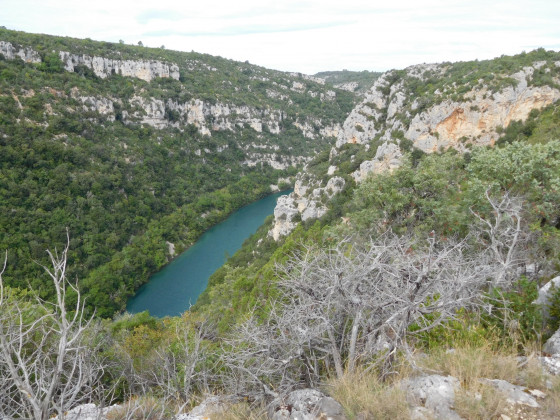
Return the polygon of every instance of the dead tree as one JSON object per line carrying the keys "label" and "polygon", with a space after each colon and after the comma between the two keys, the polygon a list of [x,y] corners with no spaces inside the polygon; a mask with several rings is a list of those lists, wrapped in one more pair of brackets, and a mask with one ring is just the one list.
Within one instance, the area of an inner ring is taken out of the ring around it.
{"label": "dead tree", "polygon": [[484,244],[493,256],[494,263],[501,267],[495,274],[493,284],[499,286],[506,284],[516,275],[518,268],[527,263],[529,254],[525,248],[529,240],[528,230],[524,225],[522,214],[523,210],[522,198],[510,196],[509,192],[505,192],[498,199],[490,196],[490,190],[486,190],[485,195],[487,202],[492,209],[487,216],[471,210],[477,222],[474,228],[480,242]]}
{"label": "dead tree", "polygon": [[[282,297],[265,321],[250,317],[226,343],[230,351],[224,352],[224,362],[237,382],[237,390],[262,397],[284,392],[303,383],[312,384],[318,382],[322,373],[333,368],[338,377],[355,370],[358,361],[369,362],[390,370],[395,352],[407,348],[407,337],[435,328],[443,322],[454,318],[458,309],[478,304],[483,289],[510,269],[515,260],[507,256],[498,259],[492,252],[492,243],[487,247],[472,247],[471,237],[460,240],[430,237],[420,240],[387,232],[380,237],[365,243],[347,239],[328,249],[320,249],[314,246],[306,247],[277,269]],[[511,240],[508,249],[498,248],[496,252],[510,251],[513,256],[518,242]]]}
{"label": "dead tree", "polygon": [[[39,420],[46,420],[56,413],[63,419],[64,412],[81,402],[89,401],[101,388],[100,381],[104,371],[104,365],[99,358],[95,341],[92,318],[86,318],[84,314],[84,302],[77,287],[67,280],[66,268],[69,239],[62,253],[47,251],[53,268],[43,266],[52,281],[56,296],[54,302],[47,302],[37,297],[35,302],[22,300],[16,297],[5,288],[2,279],[6,266],[7,254],[4,263],[4,268],[0,274],[0,373],[3,386],[0,390],[0,414],[11,417],[32,418]],[[66,309],[68,291],[72,289],[76,296],[76,303],[70,312]]]}

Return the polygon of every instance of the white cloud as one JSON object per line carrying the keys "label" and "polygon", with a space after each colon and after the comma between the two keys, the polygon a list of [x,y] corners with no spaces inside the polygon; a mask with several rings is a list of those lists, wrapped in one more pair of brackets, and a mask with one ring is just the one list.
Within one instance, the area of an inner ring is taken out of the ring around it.
{"label": "white cloud", "polygon": [[542,46],[553,49],[560,49],[560,3],[542,0],[529,1],[447,0],[409,1],[323,0],[293,1],[239,0],[235,2],[222,0],[188,1],[167,1],[159,7],[153,1],[107,0],[84,2],[65,0],[17,0],[2,5],[2,24],[11,29],[112,41],[124,40],[135,45],[141,39],[145,45],[207,53],[279,69],[311,73],[329,69],[376,70],[399,68],[420,62],[449,61],[489,58],[503,54],[512,54]]}

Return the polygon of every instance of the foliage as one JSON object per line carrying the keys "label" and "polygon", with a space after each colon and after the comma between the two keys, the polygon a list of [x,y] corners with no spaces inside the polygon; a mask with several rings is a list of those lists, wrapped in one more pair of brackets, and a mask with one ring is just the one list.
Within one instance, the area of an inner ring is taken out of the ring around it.
{"label": "foliage", "polygon": [[[0,39],[10,42],[17,48],[29,47],[40,53],[41,63],[27,63],[20,59],[0,60],[0,223],[0,249],[9,249],[9,269],[5,279],[9,285],[26,287],[28,282],[45,300],[53,297],[53,288],[39,276],[40,270],[33,261],[46,262],[44,248],[63,244],[67,227],[73,236],[69,256],[70,276],[78,278],[91,313],[96,306],[98,315],[107,317],[124,308],[127,298],[155,272],[170,260],[166,242],[173,242],[178,253],[187,248],[207,229],[238,208],[266,194],[278,178],[295,173],[295,168],[278,171],[266,164],[249,166],[244,163],[255,153],[274,153],[278,160],[289,163],[327,148],[330,142],[306,138],[295,124],[310,121],[314,124],[341,123],[354,104],[355,96],[351,93],[324,86],[300,75],[289,74],[207,55],[128,45],[30,34],[0,28]],[[261,133],[247,126],[237,126],[228,131],[213,130],[210,136],[201,134],[196,126],[185,122],[176,109],[194,100],[237,106],[248,106],[263,114],[278,112],[280,133],[272,133],[266,126]],[[179,66],[180,80],[157,78],[149,82],[116,74],[101,79],[86,65],[75,66],[74,72],[65,71],[58,51],[120,60],[158,60]],[[138,103],[139,99],[164,103],[163,128],[140,123],[144,110]],[[324,101],[320,96],[328,89],[336,93],[333,98]],[[110,104],[106,113],[97,109],[97,101]],[[269,94],[271,90],[280,90],[285,99]],[[302,90],[290,89],[295,82],[303,84]]]}
{"label": "foliage", "polygon": [[499,288],[495,288],[488,292],[486,298],[488,310],[483,312],[481,322],[484,327],[497,333],[502,341],[511,345],[521,344],[532,341],[539,341],[541,338],[543,321],[541,308],[537,305],[533,303],[538,297],[538,283],[529,280],[525,277],[521,277],[514,285],[506,290]]}
{"label": "foliage", "polygon": [[356,83],[357,87],[354,90],[363,94],[369,89],[382,73],[378,72],[373,72],[365,70],[360,72],[356,71],[343,70],[341,71],[325,71],[317,73],[314,76],[325,79],[328,82],[334,85],[349,83]]}

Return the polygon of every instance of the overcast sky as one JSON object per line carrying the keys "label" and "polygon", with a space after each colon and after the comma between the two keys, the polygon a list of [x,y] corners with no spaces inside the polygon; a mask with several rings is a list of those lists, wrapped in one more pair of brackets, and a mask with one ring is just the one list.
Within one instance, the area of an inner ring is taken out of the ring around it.
{"label": "overcast sky", "polygon": [[137,44],[140,40],[146,46],[207,53],[276,69],[312,74],[324,70],[387,70],[419,63],[493,58],[504,54],[508,55],[539,48],[560,50],[560,0],[506,1],[480,0],[368,0],[275,0],[181,0],[152,1],[135,0],[0,0],[0,24],[10,29],[115,42],[122,40],[129,44]]}

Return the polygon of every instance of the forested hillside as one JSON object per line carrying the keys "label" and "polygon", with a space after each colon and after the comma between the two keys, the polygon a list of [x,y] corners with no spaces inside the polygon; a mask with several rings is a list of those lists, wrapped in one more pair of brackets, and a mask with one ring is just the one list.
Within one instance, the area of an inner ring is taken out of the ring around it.
{"label": "forested hillside", "polygon": [[[5,242],[10,251],[3,277],[14,285],[27,269],[24,255],[65,242],[64,222],[74,221],[71,230],[92,224],[84,235],[71,235],[69,244],[46,264],[47,274],[28,277],[38,289],[49,279],[59,297],[54,304],[36,301],[32,290],[9,287],[0,290],[0,374],[10,385],[0,392],[0,405],[9,416],[49,418],[81,403],[95,402],[94,415],[106,419],[184,418],[241,419],[420,419],[557,418],[560,407],[560,53],[542,50],[492,60],[421,65],[383,73],[350,111],[353,96],[302,76],[282,74],[244,64],[195,55],[225,77],[228,71],[248,89],[234,83],[226,107],[248,106],[234,118],[250,118],[253,109],[260,109],[260,120],[229,125],[218,99],[203,120],[195,118],[194,103],[168,97],[163,85],[188,86],[182,61],[196,56],[146,49],[143,59],[164,60],[151,66],[124,64],[138,48],[72,41],[81,45],[80,54],[100,54],[90,48],[114,48],[113,61],[71,60],[75,69],[85,62],[83,73],[64,70],[65,53],[34,64],[11,58],[0,61],[3,71],[25,80],[39,78],[65,94],[46,96],[37,112],[32,109],[33,98],[48,94],[32,83],[21,89],[3,81],[3,100],[10,112],[3,113],[3,178]],[[116,315],[112,320],[91,318],[81,308],[84,296],[108,317],[149,272],[168,260],[168,242],[184,248],[208,225],[245,201],[249,190],[261,195],[288,173],[258,161],[256,148],[270,154],[277,143],[291,153],[281,153],[282,165],[297,157],[306,166],[295,175],[294,192],[280,199],[274,214],[210,279],[209,286],[192,309],[181,316],[159,320],[146,313]],[[89,101],[72,98],[72,86],[93,83],[113,105],[105,116],[93,111],[73,135],[52,129],[56,113],[68,113],[70,121]],[[270,88],[288,97],[275,96],[266,90],[251,96],[260,84],[243,70],[268,78],[284,77]],[[271,97],[276,107],[236,102],[236,88],[253,101]],[[110,93],[111,79],[132,86],[124,100]],[[123,73],[147,76],[143,69],[170,75],[143,81]],[[66,269],[87,274],[73,290]],[[89,251],[113,242],[116,254]],[[305,110],[316,119],[314,129],[304,128]],[[125,236],[116,229],[133,214]],[[37,241],[29,225],[38,232],[55,229]],[[68,39],[47,38],[68,49]],[[340,124],[336,134],[322,122]],[[86,262],[94,255],[106,255],[99,262]],[[18,49],[24,57],[34,58],[32,51]],[[55,176],[62,161],[69,169]],[[88,149],[99,153],[79,159]]]}
{"label": "forested hillside", "polygon": [[40,280],[38,262],[44,262],[46,248],[63,245],[67,228],[71,236],[70,271],[77,278],[92,310],[96,306],[100,316],[108,316],[123,308],[127,298],[160,267],[191,244],[201,233],[237,208],[270,192],[270,184],[288,187],[287,177],[312,156],[329,147],[354,103],[354,94],[334,88],[323,80],[298,74],[289,74],[207,55],[31,34],[0,29],[0,205],[0,249],[8,249],[8,269],[5,275],[8,284],[26,286],[28,282],[46,298],[52,298],[52,289]]}

